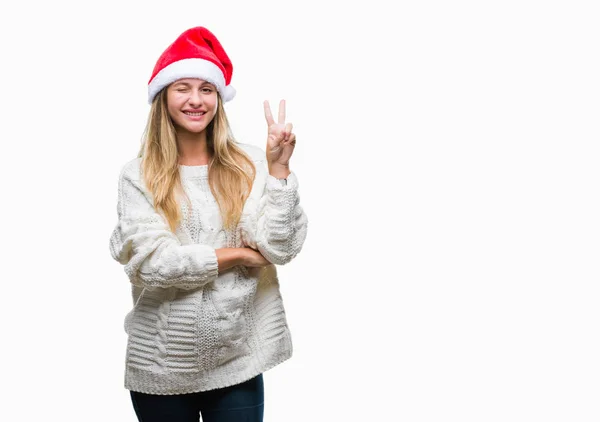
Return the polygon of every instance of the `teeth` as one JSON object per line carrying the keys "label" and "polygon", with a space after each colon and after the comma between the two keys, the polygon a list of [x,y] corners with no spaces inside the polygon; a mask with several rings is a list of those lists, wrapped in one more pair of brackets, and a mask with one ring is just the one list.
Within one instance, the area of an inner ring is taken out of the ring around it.
{"label": "teeth", "polygon": [[203,112],[196,112],[198,113],[190,112],[183,112],[186,114],[192,116],[200,116],[204,114]]}

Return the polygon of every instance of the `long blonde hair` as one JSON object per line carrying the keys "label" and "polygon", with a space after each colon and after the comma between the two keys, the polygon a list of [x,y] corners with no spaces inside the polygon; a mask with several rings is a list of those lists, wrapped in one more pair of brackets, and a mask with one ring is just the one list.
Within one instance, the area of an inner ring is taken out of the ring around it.
{"label": "long blonde hair", "polygon": [[[189,200],[183,189],[178,166],[179,153],[177,145],[176,131],[167,109],[166,87],[154,99],[151,106],[141,148],[138,157],[142,157],[141,168],[144,181],[153,198],[155,208],[165,216],[171,230],[175,231],[182,217],[177,197],[178,192],[184,195],[189,204]],[[224,228],[232,231],[240,220],[245,201],[250,193],[256,173],[256,169],[251,159],[238,145],[231,132],[226,114],[219,95],[217,110],[215,116],[207,128],[207,146],[212,157],[208,165],[208,178],[210,189],[218,204]]]}

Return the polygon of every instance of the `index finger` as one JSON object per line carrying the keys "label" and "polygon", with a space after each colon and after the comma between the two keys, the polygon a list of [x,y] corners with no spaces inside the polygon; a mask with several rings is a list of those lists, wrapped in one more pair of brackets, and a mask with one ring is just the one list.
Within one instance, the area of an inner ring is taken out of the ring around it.
{"label": "index finger", "polygon": [[270,126],[275,123],[272,115],[269,103],[266,99],[263,104],[264,106],[265,119],[266,119],[268,125]]}
{"label": "index finger", "polygon": [[285,108],[285,100],[281,100],[279,106],[278,124],[284,124],[285,122],[285,117],[286,113]]}

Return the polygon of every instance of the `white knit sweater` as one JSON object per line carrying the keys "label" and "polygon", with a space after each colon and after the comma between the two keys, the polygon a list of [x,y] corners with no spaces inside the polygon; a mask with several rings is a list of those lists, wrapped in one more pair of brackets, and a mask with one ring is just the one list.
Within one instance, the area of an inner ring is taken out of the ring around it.
{"label": "white knit sweater", "polygon": [[[118,222],[109,241],[112,257],[122,264],[131,283],[134,306],[125,319],[125,330],[128,336],[125,370],[125,389],[152,394],[181,394],[221,388],[243,382],[292,357],[292,344],[280,291],[275,265],[270,265],[261,269],[238,266],[219,273],[215,248],[250,246],[259,250],[272,264],[285,265],[301,251],[307,232],[307,217],[299,204],[298,181],[293,171],[288,177],[286,186],[268,174],[265,151],[254,146],[239,143],[256,164],[257,172],[253,187],[244,207],[242,217],[235,231],[230,232],[223,229],[218,207],[208,185],[208,166],[179,166],[183,186],[191,201],[191,209],[180,200],[184,218],[174,234],[170,231],[165,220],[152,206],[153,201],[141,178],[139,157],[123,166],[119,179]],[[271,281],[258,283],[262,277]]]}

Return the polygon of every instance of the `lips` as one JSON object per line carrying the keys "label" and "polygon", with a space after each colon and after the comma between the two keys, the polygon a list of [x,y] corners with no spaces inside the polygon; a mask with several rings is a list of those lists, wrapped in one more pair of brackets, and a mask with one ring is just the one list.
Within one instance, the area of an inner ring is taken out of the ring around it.
{"label": "lips", "polygon": [[203,120],[206,113],[206,111],[197,111],[185,110],[183,111],[182,111],[188,121],[194,121],[198,122]]}

